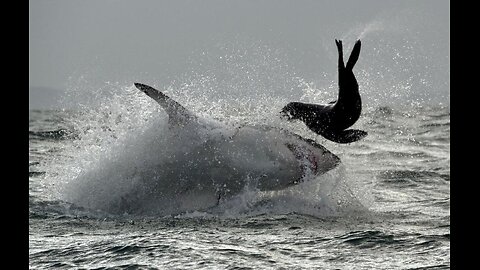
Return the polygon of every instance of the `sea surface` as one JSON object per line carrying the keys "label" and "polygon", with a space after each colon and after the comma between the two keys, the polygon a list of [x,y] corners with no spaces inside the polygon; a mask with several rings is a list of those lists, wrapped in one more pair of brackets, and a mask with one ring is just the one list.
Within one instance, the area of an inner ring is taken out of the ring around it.
{"label": "sea surface", "polygon": [[[166,114],[151,100],[132,90],[120,98],[111,97],[97,107],[83,110],[31,110],[29,114],[29,264],[31,269],[450,269],[450,106],[407,105],[403,106],[365,106],[361,118],[354,127],[370,133],[364,140],[345,145],[335,144],[313,134],[300,123],[288,123],[276,118],[279,106],[256,107],[256,112],[265,111],[266,121],[243,106],[225,108],[218,104],[214,107],[200,107],[201,102],[190,102],[193,111],[203,116],[212,115],[213,120],[247,124],[277,124],[304,137],[314,139],[341,158],[342,164],[330,172],[285,191],[265,192],[248,189],[234,197],[205,208],[196,196],[183,196],[181,201],[194,207],[187,211],[172,211],[179,202],[154,206],[160,210],[168,208],[168,212],[146,213],[125,208],[121,214],[85,207],[90,199],[74,197],[81,191],[93,198],[99,193],[105,202],[114,198],[127,182],[115,183],[119,173],[132,172],[128,179],[135,179],[134,160],[142,160],[145,149],[137,152],[134,146],[123,148],[118,144],[147,139],[153,144],[166,128]],[[94,172],[87,182],[81,175]],[[162,127],[154,132],[148,129],[157,124]],[[140,104],[128,100],[141,99]],[[158,150],[154,155],[163,156]],[[190,103],[184,98],[182,104]]]}

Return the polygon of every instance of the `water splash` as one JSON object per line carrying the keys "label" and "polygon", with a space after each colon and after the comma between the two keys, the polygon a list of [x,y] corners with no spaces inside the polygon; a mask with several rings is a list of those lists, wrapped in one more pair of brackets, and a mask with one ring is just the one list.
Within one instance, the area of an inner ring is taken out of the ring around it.
{"label": "water splash", "polygon": [[[130,86],[125,86],[99,101],[100,106],[89,110],[85,109],[75,118],[74,123],[79,138],[65,151],[74,158],[66,163],[58,179],[63,183],[58,192],[64,200],[86,208],[107,210],[108,212],[164,215],[196,211],[208,211],[217,215],[228,216],[244,213],[278,212],[282,209],[288,212],[300,212],[309,207],[311,213],[323,214],[336,212],[341,208],[334,205],[332,200],[326,203],[327,194],[319,200],[319,193],[308,193],[313,187],[300,189],[296,191],[262,192],[248,186],[237,196],[218,204],[217,186],[204,182],[204,168],[210,167],[210,151],[219,151],[219,149],[210,149],[204,146],[217,132],[219,136],[228,136],[228,130],[218,129],[215,125],[206,130],[207,134],[203,134],[185,127],[181,133],[169,132],[166,115],[154,102],[134,89]],[[229,122],[233,119],[260,124],[258,118],[251,118],[247,115],[236,114],[241,108],[232,109],[232,104],[227,111],[216,112],[215,117]],[[205,108],[202,98],[188,97],[182,104],[195,104],[194,110]],[[168,163],[180,159],[185,169],[171,167],[172,173],[168,172]],[[215,123],[214,119],[207,118],[209,124]],[[320,177],[316,182],[322,183],[324,178]],[[162,167],[167,168],[167,171],[157,171]],[[232,165],[241,165],[241,159]],[[247,101],[236,106],[248,105]],[[256,181],[247,179],[246,183]],[[195,85],[194,81],[188,85]],[[203,81],[202,83],[215,83]],[[202,180],[190,182],[195,179]],[[241,182],[246,180],[236,179]],[[227,175],[219,177],[231,177]]]}

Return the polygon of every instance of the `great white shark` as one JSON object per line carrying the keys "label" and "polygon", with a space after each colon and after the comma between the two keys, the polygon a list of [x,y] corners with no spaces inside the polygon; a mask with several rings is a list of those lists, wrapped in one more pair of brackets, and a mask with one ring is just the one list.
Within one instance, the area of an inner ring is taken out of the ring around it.
{"label": "great white shark", "polygon": [[[250,178],[261,179],[256,186],[259,190],[276,190],[283,189],[301,182],[308,173],[315,176],[320,175],[334,168],[340,163],[340,159],[334,154],[321,145],[310,139],[306,139],[294,133],[279,128],[262,126],[263,127],[244,126],[234,127],[223,125],[222,130],[226,131],[219,137],[207,139],[209,147],[222,151],[218,152],[215,158],[229,159],[226,163],[232,162],[233,167],[243,166],[244,171]],[[145,84],[135,83],[136,87],[159,104],[168,114],[170,128],[181,129],[188,125],[195,125],[194,129],[200,129],[207,130],[211,128],[208,123],[204,121],[177,102],[158,90]],[[255,157],[265,158],[262,163],[270,165],[257,169]],[[229,178],[229,175],[238,175],[227,168],[223,168],[225,172],[223,178]],[[232,188],[232,182],[225,182],[216,178],[216,182]],[[242,177],[233,182],[240,183]]]}
{"label": "great white shark", "polygon": [[235,126],[194,114],[179,103],[155,88],[136,82],[134,86],[151,98],[161,106],[168,116],[168,129],[163,128],[160,134],[152,132],[145,136],[138,134],[134,138],[142,147],[134,148],[115,154],[116,158],[103,163],[80,176],[80,182],[84,182],[80,188],[75,188],[73,193],[74,203],[84,207],[98,209],[112,213],[121,213],[150,214],[154,213],[167,214],[206,209],[213,207],[247,189],[259,191],[274,191],[286,189],[306,181],[312,181],[317,177],[337,167],[341,161],[337,156],[316,142],[284,129],[268,126]]}

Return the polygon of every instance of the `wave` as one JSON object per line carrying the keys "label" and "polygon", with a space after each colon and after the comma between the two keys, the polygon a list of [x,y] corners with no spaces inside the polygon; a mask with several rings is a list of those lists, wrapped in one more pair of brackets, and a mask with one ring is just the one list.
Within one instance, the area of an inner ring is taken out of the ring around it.
{"label": "wave", "polygon": [[29,131],[29,139],[46,140],[62,140],[75,139],[79,138],[78,135],[73,132],[73,131],[61,128],[61,129],[50,130],[42,131]]}
{"label": "wave", "polygon": [[358,248],[371,249],[377,247],[384,247],[390,245],[406,245],[409,241],[402,239],[398,239],[393,235],[389,234],[385,234],[384,232],[374,230],[372,231],[356,231],[350,232],[344,235],[337,237],[336,238],[345,244],[352,245],[356,246]]}
{"label": "wave", "polygon": [[46,172],[42,171],[29,171],[29,177],[35,177],[43,175],[45,175]]}
{"label": "wave", "polygon": [[380,172],[379,176],[381,180],[388,181],[401,181],[407,179],[413,181],[425,181],[437,179],[442,179],[446,181],[450,181],[450,175],[436,172],[432,171],[423,171],[403,170],[388,170]]}

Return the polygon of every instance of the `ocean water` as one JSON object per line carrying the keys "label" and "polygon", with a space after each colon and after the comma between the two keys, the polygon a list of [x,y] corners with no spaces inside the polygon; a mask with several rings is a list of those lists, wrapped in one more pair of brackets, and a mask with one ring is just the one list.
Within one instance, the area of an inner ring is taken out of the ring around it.
{"label": "ocean water", "polygon": [[[120,198],[126,191],[138,188],[141,168],[155,169],[155,160],[164,160],[169,150],[158,147],[168,135],[168,117],[159,106],[130,85],[117,89],[117,94],[103,98],[96,106],[67,110],[31,110],[29,114],[29,261],[31,269],[337,269],[450,269],[450,106],[411,103],[394,106],[368,105],[364,107],[361,118],[354,126],[370,133],[364,140],[346,145],[338,145],[313,134],[300,123],[282,121],[278,116],[279,108],[288,100],[271,96],[253,99],[218,99],[190,95],[170,89],[169,93],[188,108],[207,119],[241,125],[270,125],[280,127],[315,140],[340,157],[341,165],[327,173],[285,190],[266,192],[247,187],[236,195],[209,205],[200,194],[183,193],[171,199],[148,204],[149,197],[135,198],[143,203],[133,209],[128,204],[118,211],[106,211],[102,206]],[[181,181],[174,175],[164,181]],[[145,205],[159,211],[145,212]]]}

